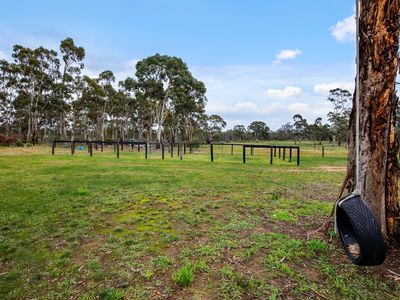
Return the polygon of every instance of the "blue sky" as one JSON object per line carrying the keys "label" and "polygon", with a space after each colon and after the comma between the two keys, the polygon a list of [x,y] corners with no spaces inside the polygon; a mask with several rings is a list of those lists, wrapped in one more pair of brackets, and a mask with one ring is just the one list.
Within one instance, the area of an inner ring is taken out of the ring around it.
{"label": "blue sky", "polygon": [[294,113],[300,113],[310,121],[320,116],[325,119],[330,107],[326,99],[328,89],[338,86],[352,90],[354,74],[354,25],[353,18],[354,2],[347,0],[309,0],[305,1],[287,0],[276,1],[258,0],[241,1],[235,0],[186,0],[80,1],[76,0],[62,1],[12,1],[2,0],[2,17],[0,21],[0,57],[10,58],[12,46],[16,43],[31,47],[44,46],[57,49],[60,41],[66,37],[72,37],[76,43],[86,49],[86,73],[94,76],[106,69],[111,69],[119,79],[134,75],[134,66],[136,61],[156,53],[179,56],[186,62],[194,75],[206,83],[208,100],[207,112],[220,114],[227,120],[229,128],[237,124],[247,125],[254,120],[262,120],[274,129],[291,120]]}

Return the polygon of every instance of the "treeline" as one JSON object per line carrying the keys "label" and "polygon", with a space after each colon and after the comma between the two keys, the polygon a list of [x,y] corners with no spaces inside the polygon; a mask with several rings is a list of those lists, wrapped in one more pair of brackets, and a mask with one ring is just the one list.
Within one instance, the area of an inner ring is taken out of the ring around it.
{"label": "treeline", "polygon": [[288,140],[294,140],[296,143],[302,140],[311,140],[320,143],[324,141],[336,142],[340,146],[343,142],[347,142],[348,134],[348,128],[352,96],[349,91],[337,88],[330,91],[329,95],[327,99],[333,106],[333,110],[327,114],[329,124],[322,124],[322,117],[316,118],[314,122],[310,123],[300,114],[293,115],[293,122],[289,122],[282,125],[278,130],[274,131],[270,130],[266,123],[259,121],[252,122],[248,127],[241,125],[235,125],[233,129],[222,132],[220,136],[222,140],[227,141],[265,140],[275,140],[279,141]]}
{"label": "treeline", "polygon": [[270,130],[266,123],[259,121],[252,122],[248,127],[237,125],[231,130],[224,131],[226,123],[222,116],[205,114],[205,106],[207,102],[205,84],[193,77],[186,64],[180,58],[157,54],[139,61],[136,65],[134,76],[117,82],[112,70],[105,70],[94,78],[82,74],[84,69],[85,49],[76,45],[70,37],[61,42],[58,51],[41,47],[33,49],[18,45],[13,46],[12,61],[0,60],[0,143],[32,143],[45,142],[53,139],[84,140],[130,140],[168,142],[208,142],[222,140],[266,140],[270,139],[283,140],[293,139],[298,140],[307,139],[344,141],[347,134],[348,112],[347,105],[351,96],[349,92],[339,89],[331,91],[329,99],[334,105],[334,110],[328,115],[331,125],[323,125],[320,118],[310,125],[301,115],[294,115],[293,124],[287,123],[275,132]]}
{"label": "treeline", "polygon": [[41,47],[32,49],[18,45],[14,46],[12,56],[13,61],[0,60],[0,132],[8,138],[16,136],[26,142],[35,143],[51,139],[118,140],[134,139],[148,141],[155,140],[160,141],[167,140],[173,142],[179,140],[191,142],[196,132],[201,129],[207,131],[205,138],[213,138],[213,124],[219,119],[214,116],[208,116],[203,112],[207,101],[205,84],[193,77],[185,63],[177,57],[164,56],[157,54],[137,62],[135,79],[129,77],[117,83],[112,71],[106,69],[95,78],[83,75],[85,52],[84,48],[77,46],[70,37],[61,42],[59,52]]}

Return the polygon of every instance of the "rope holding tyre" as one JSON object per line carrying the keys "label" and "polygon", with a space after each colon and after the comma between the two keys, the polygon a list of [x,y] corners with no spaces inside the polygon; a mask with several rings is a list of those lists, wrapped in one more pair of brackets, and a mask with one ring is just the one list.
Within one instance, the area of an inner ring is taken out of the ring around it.
{"label": "rope holding tyre", "polygon": [[361,266],[376,266],[382,264],[386,257],[386,248],[379,224],[369,208],[361,198],[361,196],[353,194],[339,201],[336,208],[336,226],[345,251],[350,260],[355,264]]}

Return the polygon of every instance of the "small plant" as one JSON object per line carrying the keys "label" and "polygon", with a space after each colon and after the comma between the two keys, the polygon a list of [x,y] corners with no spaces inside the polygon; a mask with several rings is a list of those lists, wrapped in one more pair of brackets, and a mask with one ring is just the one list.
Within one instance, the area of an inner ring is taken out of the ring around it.
{"label": "small plant", "polygon": [[124,299],[122,298],[126,295],[125,294],[123,291],[111,288],[104,288],[106,289],[102,289],[100,292],[99,298],[102,300],[115,300]]}
{"label": "small plant", "polygon": [[309,241],[308,241],[307,245],[308,249],[315,253],[323,251],[327,249],[328,247],[328,245],[324,242],[320,240],[314,239]]}
{"label": "small plant", "polygon": [[174,282],[183,287],[189,286],[194,280],[194,268],[193,264],[189,263],[180,268],[173,276],[172,278]]}

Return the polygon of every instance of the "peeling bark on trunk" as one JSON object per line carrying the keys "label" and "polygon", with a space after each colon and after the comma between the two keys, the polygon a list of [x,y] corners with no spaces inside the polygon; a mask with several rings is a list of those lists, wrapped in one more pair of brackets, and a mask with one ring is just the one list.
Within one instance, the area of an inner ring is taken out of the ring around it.
{"label": "peeling bark on trunk", "polygon": [[[400,26],[399,19],[400,0],[361,0],[360,31],[360,173],[362,196],[380,223],[383,235],[391,241],[400,241],[400,212],[398,198],[398,181],[397,146],[395,136],[396,109],[398,100],[395,89],[395,81],[398,68],[399,33]],[[348,173],[350,180],[348,187],[349,191],[353,189],[355,185],[355,99],[353,99],[353,106],[350,121]]]}

